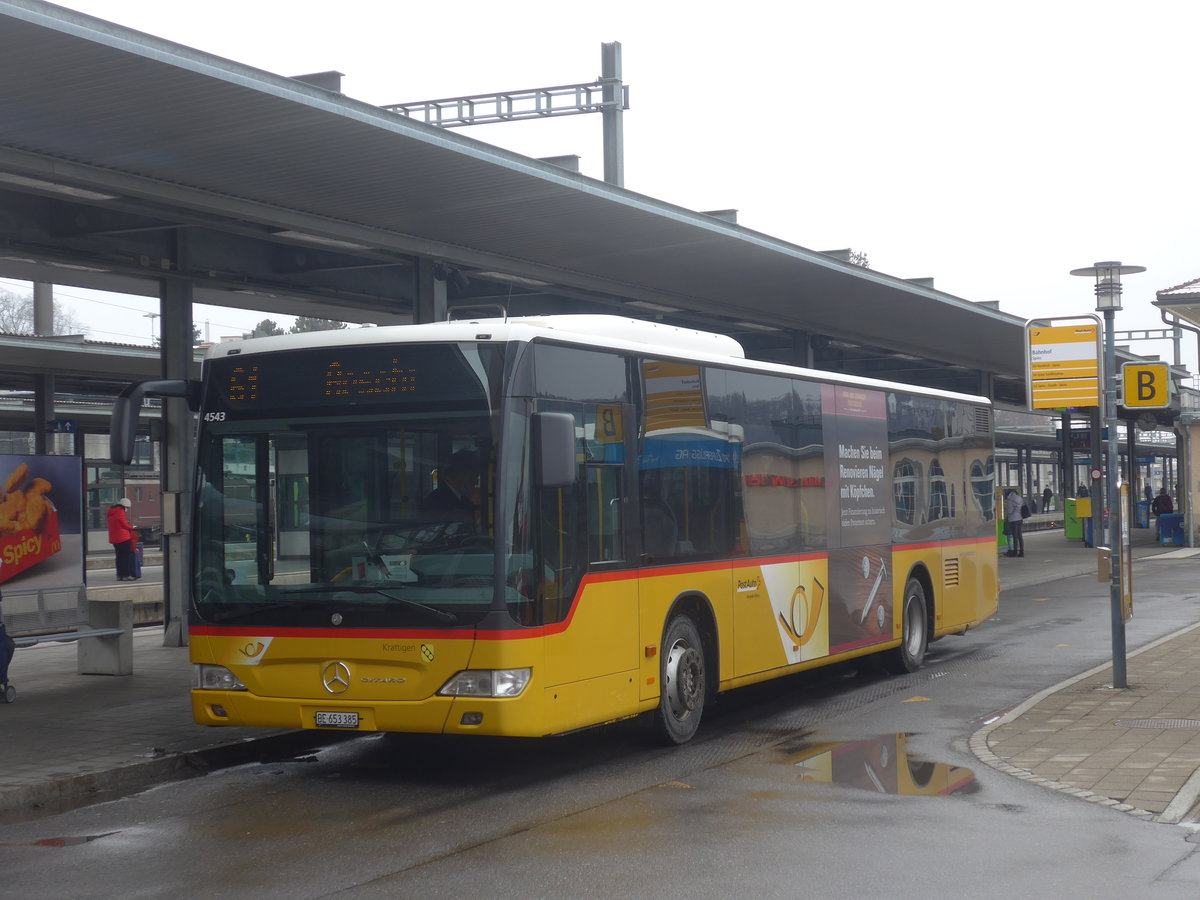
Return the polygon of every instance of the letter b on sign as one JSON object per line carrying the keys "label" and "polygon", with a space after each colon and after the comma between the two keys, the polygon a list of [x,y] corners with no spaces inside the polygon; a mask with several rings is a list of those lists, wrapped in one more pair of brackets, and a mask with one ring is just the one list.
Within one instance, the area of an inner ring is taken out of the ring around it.
{"label": "letter b on sign", "polygon": [[1122,366],[1122,378],[1123,386],[1122,406],[1129,408],[1164,408],[1170,405],[1170,391],[1169,368],[1166,363],[1127,363]]}

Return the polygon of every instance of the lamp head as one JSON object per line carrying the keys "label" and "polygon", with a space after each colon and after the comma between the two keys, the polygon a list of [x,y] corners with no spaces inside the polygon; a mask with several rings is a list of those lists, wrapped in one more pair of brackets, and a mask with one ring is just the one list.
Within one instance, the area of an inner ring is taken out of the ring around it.
{"label": "lamp head", "polygon": [[1089,276],[1095,278],[1096,307],[1098,311],[1121,310],[1121,275],[1145,272],[1145,266],[1124,265],[1118,261],[1095,262],[1094,266],[1071,270],[1070,274],[1077,276]]}

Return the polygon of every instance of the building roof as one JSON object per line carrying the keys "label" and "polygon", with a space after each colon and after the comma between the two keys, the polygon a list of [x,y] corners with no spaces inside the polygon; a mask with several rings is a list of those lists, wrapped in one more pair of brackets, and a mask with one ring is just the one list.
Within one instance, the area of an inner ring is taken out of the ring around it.
{"label": "building roof", "polygon": [[1173,315],[1194,328],[1200,327],[1200,277],[1173,287],[1157,291],[1154,303],[1166,312]]}

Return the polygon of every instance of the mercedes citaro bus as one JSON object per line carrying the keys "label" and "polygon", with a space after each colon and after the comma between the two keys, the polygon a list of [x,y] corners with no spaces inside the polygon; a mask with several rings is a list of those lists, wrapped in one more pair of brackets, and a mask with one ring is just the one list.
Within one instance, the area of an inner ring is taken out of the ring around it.
{"label": "mercedes citaro bus", "polygon": [[205,725],[519,736],[553,735],[643,715],[669,743],[692,738],[708,702],[723,691],[872,653],[901,673],[920,667],[929,641],[976,626],[995,611],[998,597],[992,411],[986,399],[750,360],[730,337],[615,317],[575,315],[474,320],[264,337],[211,348],[200,383],[152,382],[130,386],[114,407],[113,456],[127,458],[143,396],[186,396],[198,413],[188,620],[195,720]]}

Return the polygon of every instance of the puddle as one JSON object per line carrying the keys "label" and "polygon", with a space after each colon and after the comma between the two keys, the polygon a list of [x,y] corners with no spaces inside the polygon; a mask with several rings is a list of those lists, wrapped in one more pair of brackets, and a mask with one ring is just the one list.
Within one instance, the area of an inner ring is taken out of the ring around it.
{"label": "puddle", "polygon": [[909,734],[902,733],[839,743],[814,743],[798,746],[784,757],[787,762],[797,768],[801,782],[841,785],[877,793],[900,795],[944,795],[973,793],[980,788],[970,769],[943,763],[933,763],[910,756],[905,749]]}

